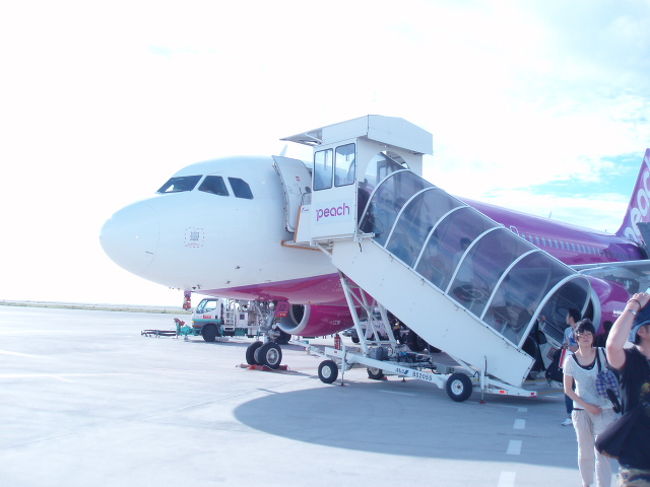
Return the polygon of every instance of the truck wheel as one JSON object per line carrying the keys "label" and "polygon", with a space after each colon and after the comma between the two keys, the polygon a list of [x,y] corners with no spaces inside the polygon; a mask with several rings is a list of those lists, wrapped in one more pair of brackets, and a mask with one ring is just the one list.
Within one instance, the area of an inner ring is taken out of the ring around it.
{"label": "truck wheel", "polygon": [[201,334],[205,342],[214,342],[218,334],[218,330],[215,324],[208,324],[203,326],[201,330]]}
{"label": "truck wheel", "polygon": [[249,365],[257,365],[259,364],[255,358],[255,352],[264,344],[260,341],[256,341],[247,347],[246,352],[246,360]]}
{"label": "truck wheel", "polygon": [[277,343],[273,342],[269,342],[262,345],[257,351],[256,357],[261,365],[265,365],[272,369],[276,369],[280,366],[282,358],[282,352],[280,347]]}
{"label": "truck wheel", "polygon": [[325,360],[321,362],[318,368],[318,375],[320,380],[324,383],[328,384],[332,383],[337,379],[338,375],[338,368],[336,364],[333,360]]}
{"label": "truck wheel", "polygon": [[465,373],[453,373],[448,379],[446,383],[446,391],[451,399],[457,402],[462,402],[469,398],[472,393],[472,388],[473,388],[471,380]]}
{"label": "truck wheel", "polygon": [[376,380],[382,380],[386,377],[385,376],[382,369],[372,367],[368,367],[370,368],[367,368],[368,377],[371,379]]}

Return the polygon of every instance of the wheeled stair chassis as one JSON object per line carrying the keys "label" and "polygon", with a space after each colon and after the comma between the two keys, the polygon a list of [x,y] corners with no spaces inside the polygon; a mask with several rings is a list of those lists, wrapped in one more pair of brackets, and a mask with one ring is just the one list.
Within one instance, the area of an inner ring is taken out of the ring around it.
{"label": "wheeled stair chassis", "polygon": [[[511,385],[485,374],[484,370],[478,370],[456,358],[451,357],[456,363],[452,365],[434,362],[431,355],[416,353],[408,351],[394,339],[385,308],[374,300],[345,276],[341,274],[340,279],[353,320],[355,329],[360,339],[359,347],[347,347],[343,343],[341,349],[311,345],[307,342],[295,340],[290,343],[302,345],[309,353],[326,359],[319,364],[318,373],[320,380],[325,383],[334,383],[340,374],[343,385],[345,372],[356,366],[365,366],[371,379],[381,379],[386,375],[394,375],[401,378],[414,378],[430,383],[440,388],[444,388],[451,399],[458,402],[465,401],[472,393],[475,386],[483,393],[528,397],[536,397],[536,392]],[[381,339],[379,330],[383,330],[388,339]]]}

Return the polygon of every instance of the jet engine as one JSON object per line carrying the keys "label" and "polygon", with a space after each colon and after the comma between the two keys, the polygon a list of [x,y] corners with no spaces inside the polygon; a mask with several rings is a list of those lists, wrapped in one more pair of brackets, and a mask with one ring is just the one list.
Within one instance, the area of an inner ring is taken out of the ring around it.
{"label": "jet engine", "polygon": [[311,305],[307,304],[290,304],[287,316],[276,319],[276,326],[286,333],[293,335],[308,336],[322,336],[336,333],[351,327],[354,323],[347,307],[343,306]]}

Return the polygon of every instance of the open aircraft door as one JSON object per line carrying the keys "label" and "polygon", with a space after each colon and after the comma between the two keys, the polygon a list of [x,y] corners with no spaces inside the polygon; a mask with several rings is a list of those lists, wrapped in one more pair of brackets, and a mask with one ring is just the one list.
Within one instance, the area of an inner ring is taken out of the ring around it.
{"label": "open aircraft door", "polygon": [[301,160],[279,156],[273,156],[274,163],[273,165],[281,180],[284,196],[285,227],[290,232],[296,232],[298,215],[303,202],[304,195],[311,193],[311,175],[304,164]]}

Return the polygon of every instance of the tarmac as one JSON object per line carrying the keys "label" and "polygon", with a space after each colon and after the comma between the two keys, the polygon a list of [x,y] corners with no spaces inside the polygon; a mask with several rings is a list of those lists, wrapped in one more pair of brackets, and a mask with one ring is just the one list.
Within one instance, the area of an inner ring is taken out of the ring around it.
{"label": "tarmac", "polygon": [[[288,371],[271,372],[241,368],[250,339],[238,338],[209,344],[200,339],[150,338],[139,335],[143,329],[174,329],[173,317],[167,314],[0,306],[0,487],[80,486],[160,487],[171,486],[244,486],[377,487],[401,485],[515,487],[580,486],[574,428],[559,425],[565,415],[563,396],[559,390],[540,387],[538,398],[518,398],[487,395],[483,404],[477,391],[465,403],[452,402],[444,391],[424,382],[393,377],[383,381],[369,380],[364,368],[345,372],[345,386],[321,383],[316,373],[320,360],[294,345],[283,346],[283,362]],[[332,345],[332,338],[319,340]]]}

